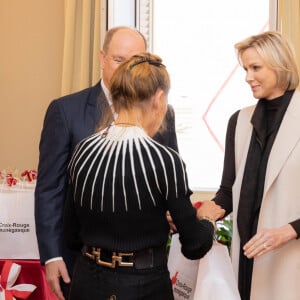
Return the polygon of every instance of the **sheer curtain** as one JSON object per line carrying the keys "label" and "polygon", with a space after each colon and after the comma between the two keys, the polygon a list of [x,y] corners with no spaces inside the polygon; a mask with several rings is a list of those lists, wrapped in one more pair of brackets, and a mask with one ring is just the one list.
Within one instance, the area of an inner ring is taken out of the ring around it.
{"label": "sheer curtain", "polygon": [[101,16],[101,0],[65,0],[65,24],[64,47],[61,91],[62,95],[68,94],[88,87],[94,84],[99,80],[100,76],[99,54],[101,37],[100,20]]}
{"label": "sheer curtain", "polygon": [[296,53],[297,58],[297,62],[299,73],[300,71],[300,0],[288,0],[290,1],[282,0],[278,0],[278,14],[277,29],[287,38],[288,38],[293,45]]}

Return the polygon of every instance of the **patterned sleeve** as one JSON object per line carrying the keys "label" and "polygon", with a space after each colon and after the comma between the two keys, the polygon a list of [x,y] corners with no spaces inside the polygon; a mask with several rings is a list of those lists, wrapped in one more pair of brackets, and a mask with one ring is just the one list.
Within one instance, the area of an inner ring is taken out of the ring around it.
{"label": "patterned sleeve", "polygon": [[169,187],[167,197],[168,207],[180,237],[180,239],[182,246],[182,252],[188,259],[198,259],[204,256],[208,252],[212,245],[214,229],[212,224],[205,220],[198,220],[196,214],[196,210],[193,206],[190,200],[190,196],[192,193],[188,186],[188,181],[185,164],[177,153],[172,152],[172,158],[168,159],[167,170],[168,174],[167,175]]}

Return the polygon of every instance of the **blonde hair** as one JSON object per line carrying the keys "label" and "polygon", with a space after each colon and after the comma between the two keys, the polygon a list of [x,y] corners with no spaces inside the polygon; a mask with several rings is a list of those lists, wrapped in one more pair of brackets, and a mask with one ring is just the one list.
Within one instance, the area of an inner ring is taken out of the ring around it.
{"label": "blonde hair", "polygon": [[133,56],[119,66],[112,76],[110,83],[110,90],[114,107],[117,112],[122,108],[129,109],[134,105],[141,104],[151,98],[156,92],[159,89],[163,90],[166,95],[170,88],[170,78],[165,66],[162,63],[162,59],[158,56],[147,52]]}
{"label": "blonde hair", "polygon": [[245,50],[252,47],[256,50],[266,64],[276,72],[277,78],[277,83],[279,87],[285,90],[292,90],[296,89],[299,83],[299,76],[294,52],[291,45],[288,42],[279,32],[271,31],[267,31],[260,34],[251,36],[240,42],[236,43],[234,47],[237,51],[238,57],[241,64],[241,57]]}

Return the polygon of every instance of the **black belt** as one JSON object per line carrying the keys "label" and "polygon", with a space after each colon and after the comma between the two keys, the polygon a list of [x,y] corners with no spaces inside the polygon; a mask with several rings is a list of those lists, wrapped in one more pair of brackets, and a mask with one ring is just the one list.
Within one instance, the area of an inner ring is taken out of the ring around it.
{"label": "black belt", "polygon": [[109,251],[96,247],[88,246],[84,246],[82,250],[83,255],[89,258],[99,265],[110,268],[123,267],[131,267],[137,269],[145,269],[152,268],[165,265],[167,262],[166,246],[152,248],[148,248],[140,251],[134,252],[119,252]]}

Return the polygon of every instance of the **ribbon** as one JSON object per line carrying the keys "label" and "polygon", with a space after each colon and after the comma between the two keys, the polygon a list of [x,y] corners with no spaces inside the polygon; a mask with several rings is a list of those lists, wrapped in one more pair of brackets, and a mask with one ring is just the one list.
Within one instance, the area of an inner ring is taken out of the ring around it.
{"label": "ribbon", "polygon": [[202,202],[200,201],[196,201],[198,202],[194,203],[194,207],[197,209],[201,207],[200,206],[202,205]]}
{"label": "ribbon", "polygon": [[33,180],[37,179],[37,171],[35,170],[26,170],[20,174],[22,175],[20,176],[25,177],[25,175],[27,179],[30,183]]}
{"label": "ribbon", "polygon": [[30,170],[31,175],[33,180],[36,180],[37,178],[37,171],[35,170]]}
{"label": "ribbon", "polygon": [[6,181],[8,186],[16,185],[17,183],[17,179],[10,173],[9,172],[6,176]]}
{"label": "ribbon", "polygon": [[13,261],[5,261],[1,274],[0,281],[0,297],[2,293],[3,295],[4,293],[4,300],[16,300],[16,298],[21,299],[27,299],[32,292],[36,289],[36,286],[31,284],[20,284],[13,286],[17,279],[19,275],[21,270],[21,266],[12,262]]}

